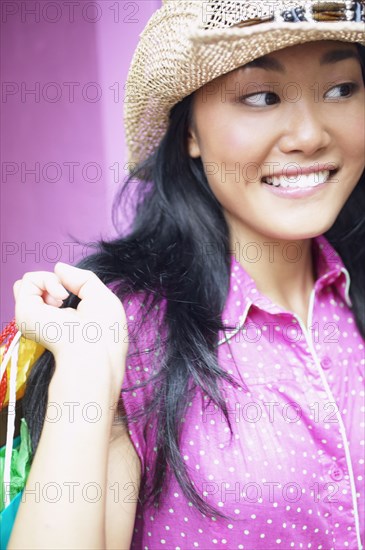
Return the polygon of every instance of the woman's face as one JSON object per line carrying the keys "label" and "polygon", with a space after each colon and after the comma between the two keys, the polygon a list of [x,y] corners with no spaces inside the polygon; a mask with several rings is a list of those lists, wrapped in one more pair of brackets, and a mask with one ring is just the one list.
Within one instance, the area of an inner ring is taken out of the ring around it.
{"label": "woman's face", "polygon": [[193,157],[201,157],[210,187],[223,207],[228,224],[235,235],[286,240],[311,238],[327,231],[333,224],[364,170],[365,158],[365,92],[358,52],[356,45],[333,41],[320,41],[292,47],[273,53],[213,81],[196,92],[193,105],[193,118],[189,140],[189,154]]}

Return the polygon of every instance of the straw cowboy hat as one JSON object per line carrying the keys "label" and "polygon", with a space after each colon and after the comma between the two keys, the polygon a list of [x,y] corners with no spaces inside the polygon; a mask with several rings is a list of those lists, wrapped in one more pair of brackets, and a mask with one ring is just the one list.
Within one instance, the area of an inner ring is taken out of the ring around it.
{"label": "straw cowboy hat", "polygon": [[320,40],[333,40],[365,44],[365,1],[285,0],[164,0],[162,7],[154,13],[140,36],[140,40],[132,60],[127,80],[124,119],[130,163],[139,163],[153,153],[167,130],[170,109],[184,98],[215,78],[268,53],[301,43]]}

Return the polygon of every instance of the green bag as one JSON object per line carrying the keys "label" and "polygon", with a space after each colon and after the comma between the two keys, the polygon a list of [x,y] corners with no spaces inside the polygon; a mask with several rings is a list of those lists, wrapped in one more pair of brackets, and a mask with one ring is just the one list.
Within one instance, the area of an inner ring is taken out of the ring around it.
{"label": "green bag", "polygon": [[31,447],[31,441],[27,424],[23,417],[20,426],[20,435],[14,439],[10,466],[10,504],[5,508],[4,504],[5,498],[5,490],[3,482],[5,457],[5,445],[0,450],[0,478],[1,482],[0,487],[0,550],[6,550],[10,536],[26,482],[29,474],[32,456]]}

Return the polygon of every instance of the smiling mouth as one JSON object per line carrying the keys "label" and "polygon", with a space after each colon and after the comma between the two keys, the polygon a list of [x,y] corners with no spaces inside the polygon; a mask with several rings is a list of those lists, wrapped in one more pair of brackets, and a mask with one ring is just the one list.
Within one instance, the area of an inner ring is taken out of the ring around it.
{"label": "smiling mouth", "polygon": [[336,170],[324,170],[322,171],[318,171],[307,174],[300,174],[293,176],[287,176],[283,175],[277,176],[268,176],[262,178],[262,183],[276,187],[289,188],[297,189],[312,188],[316,187],[325,183],[338,171]]}

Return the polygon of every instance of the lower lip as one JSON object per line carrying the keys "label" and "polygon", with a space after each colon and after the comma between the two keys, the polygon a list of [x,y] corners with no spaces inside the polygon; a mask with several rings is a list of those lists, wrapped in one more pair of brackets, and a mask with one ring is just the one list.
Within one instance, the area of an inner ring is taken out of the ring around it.
{"label": "lower lip", "polygon": [[302,188],[290,188],[276,187],[272,185],[269,185],[265,183],[262,184],[267,190],[275,195],[286,198],[298,198],[309,197],[316,194],[317,192],[326,188],[330,182],[331,178],[330,178],[324,183],[318,185],[314,187]]}

